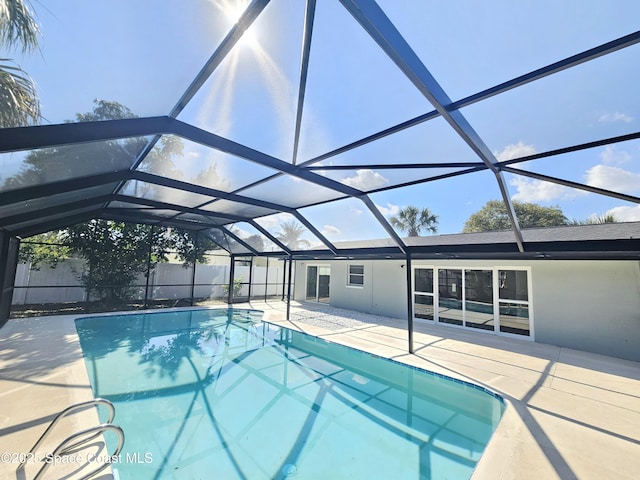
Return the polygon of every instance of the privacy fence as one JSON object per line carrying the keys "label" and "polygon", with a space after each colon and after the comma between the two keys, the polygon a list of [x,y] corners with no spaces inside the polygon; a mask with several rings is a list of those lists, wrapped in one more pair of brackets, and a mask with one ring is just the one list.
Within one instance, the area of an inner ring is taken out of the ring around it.
{"label": "privacy fence", "polygon": [[[30,262],[19,263],[16,272],[11,311],[12,317],[64,313],[76,313],[181,306],[203,305],[219,303],[229,303],[276,299],[283,299],[286,292],[287,273],[286,262],[278,258],[232,256],[220,251],[205,255],[204,262],[185,266],[170,254],[170,261],[157,264],[149,268],[146,274],[139,274],[134,282],[124,287],[120,285],[99,285],[102,295],[98,296],[81,278],[90,276],[85,260],[73,258],[62,260],[54,268],[44,264],[34,268]],[[110,289],[115,294],[105,295]]]}

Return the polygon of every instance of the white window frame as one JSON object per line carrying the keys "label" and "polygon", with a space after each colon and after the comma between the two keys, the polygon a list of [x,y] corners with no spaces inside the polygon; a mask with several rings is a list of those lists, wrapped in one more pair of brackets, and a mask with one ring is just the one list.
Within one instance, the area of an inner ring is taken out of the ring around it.
{"label": "white window frame", "polygon": [[[413,304],[415,295],[425,295],[433,297],[434,313],[434,320],[429,320],[413,316],[414,321],[445,326],[452,328],[458,328],[463,330],[514,338],[531,341],[535,341],[535,326],[533,309],[531,271],[531,266],[513,266],[505,265],[495,266],[469,265],[459,264],[443,266],[414,264],[412,268],[411,283],[412,294],[411,298]],[[493,294],[494,324],[494,330],[478,329],[466,326],[466,311],[464,307],[466,298],[466,270],[492,270]],[[456,325],[439,321],[439,270],[446,269],[462,270],[462,287],[463,325]],[[500,316],[499,309],[500,301],[510,303],[528,305],[529,321],[529,336],[500,331]],[[527,301],[506,299],[500,298],[499,293],[499,270],[527,271]],[[433,269],[433,294],[415,291],[415,269]]]}
{"label": "white window frame", "polygon": [[[365,284],[365,264],[353,264],[348,264],[347,273],[347,281],[346,286],[349,288],[363,288]],[[362,278],[362,283],[360,284],[355,283],[351,283],[351,276],[357,276]],[[362,274],[356,273],[351,273],[351,266],[356,267],[362,267]]]}
{"label": "white window frame", "polygon": [[[494,311],[496,315],[496,329],[498,335],[514,338],[533,340],[535,340],[533,307],[532,294],[531,267],[513,266],[498,266],[494,268],[493,283],[494,281]],[[529,335],[527,336],[500,331],[499,314],[499,305],[500,301],[511,303],[526,305],[528,306],[529,320]],[[519,300],[503,299],[499,297],[499,270],[526,271],[527,273],[527,301]]]}
{"label": "white window frame", "polygon": [[[426,322],[432,324],[436,322],[436,309],[438,304],[437,301],[437,289],[436,291],[437,280],[435,276],[437,272],[435,267],[429,265],[425,266],[421,265],[412,265],[411,284],[412,293],[411,297],[412,305],[415,305],[415,296],[427,297],[431,297],[432,299],[434,311],[433,320],[415,316],[415,308],[412,308],[412,312],[414,320],[422,322]],[[415,284],[415,271],[418,269],[432,269],[432,292],[426,292],[416,291]]]}

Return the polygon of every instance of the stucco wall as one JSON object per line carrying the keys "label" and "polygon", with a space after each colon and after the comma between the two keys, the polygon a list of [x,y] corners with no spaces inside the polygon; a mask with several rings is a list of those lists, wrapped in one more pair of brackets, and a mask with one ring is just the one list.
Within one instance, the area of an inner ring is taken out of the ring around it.
{"label": "stucco wall", "polygon": [[[528,262],[522,261],[441,261],[413,260],[413,266],[428,265],[438,267],[462,268],[469,267],[529,267],[531,271],[531,311],[533,318],[535,341],[562,346],[633,360],[640,361],[640,261],[571,261],[541,260]],[[338,307],[403,319],[406,318],[406,274],[403,261],[377,260],[361,261],[332,261],[323,263],[331,266],[331,305]],[[360,288],[346,286],[349,263],[365,266],[364,286]],[[299,262],[296,272],[296,300],[304,300],[306,275],[306,265],[312,262]]]}
{"label": "stucco wall", "polygon": [[626,261],[545,261],[533,263],[532,276],[535,318],[536,341],[569,347],[633,360],[640,361],[640,262]]}
{"label": "stucco wall", "polygon": [[[349,309],[384,316],[406,319],[406,276],[405,269],[400,267],[406,262],[394,261],[359,261],[335,261],[321,262],[322,265],[330,265],[331,269],[330,292],[330,304],[335,307]],[[319,263],[309,262],[297,262],[295,280],[295,300],[304,301],[306,293],[306,265],[315,265]],[[349,264],[358,265],[364,265],[365,278],[363,287],[347,286],[348,268]]]}

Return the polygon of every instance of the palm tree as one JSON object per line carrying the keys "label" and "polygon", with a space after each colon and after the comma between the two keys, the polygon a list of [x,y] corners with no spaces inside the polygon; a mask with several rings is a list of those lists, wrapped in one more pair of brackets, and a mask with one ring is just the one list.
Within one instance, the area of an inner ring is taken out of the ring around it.
{"label": "palm tree", "polygon": [[399,211],[397,215],[390,218],[390,222],[393,227],[401,231],[406,231],[409,237],[414,237],[419,236],[420,231],[424,229],[432,233],[436,233],[437,229],[438,217],[431,212],[427,207],[420,210],[416,207],[412,206],[408,206]]}
{"label": "palm tree", "polygon": [[291,220],[282,223],[280,226],[281,230],[276,236],[277,239],[289,248],[293,250],[298,250],[303,246],[310,246],[310,242],[305,239],[301,239],[300,237],[305,231],[304,227],[296,222],[295,220]]}
{"label": "palm tree", "polygon": [[[26,73],[9,58],[0,58],[0,128],[24,126],[29,124],[38,122],[41,116],[39,101],[34,83]],[[27,0],[0,0],[0,47],[12,48],[16,47],[23,53],[38,48],[38,28],[34,18],[27,4]]]}

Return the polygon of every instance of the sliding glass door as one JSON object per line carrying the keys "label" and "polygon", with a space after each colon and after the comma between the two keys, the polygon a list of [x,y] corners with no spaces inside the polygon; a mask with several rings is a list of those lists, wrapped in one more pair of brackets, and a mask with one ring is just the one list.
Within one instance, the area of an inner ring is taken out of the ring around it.
{"label": "sliding glass door", "polygon": [[526,269],[479,268],[453,268],[415,267],[413,274],[413,306],[414,318],[420,320],[428,320],[470,329],[527,336],[531,336],[530,319],[529,274]]}
{"label": "sliding glass door", "polygon": [[456,325],[463,325],[463,305],[462,301],[463,287],[463,278],[461,269],[438,269],[438,322]]}
{"label": "sliding glass door", "polygon": [[494,331],[495,330],[493,288],[493,270],[478,270],[466,269],[464,273],[465,288],[464,293],[464,309],[465,327]]}
{"label": "sliding glass door", "polygon": [[329,303],[330,299],[330,266],[308,265],[306,273],[306,291],[305,300],[310,301],[324,303]]}

